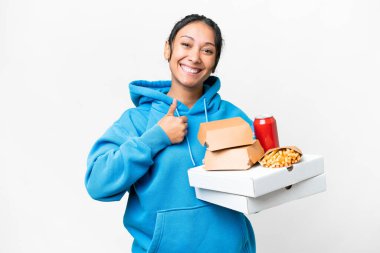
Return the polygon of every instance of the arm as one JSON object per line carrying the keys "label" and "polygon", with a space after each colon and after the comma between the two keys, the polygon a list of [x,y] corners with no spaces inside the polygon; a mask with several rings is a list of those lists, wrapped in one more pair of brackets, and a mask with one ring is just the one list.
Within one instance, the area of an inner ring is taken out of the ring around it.
{"label": "arm", "polygon": [[91,150],[88,157],[87,168],[85,179],[85,184],[88,192],[92,198],[102,201],[113,201],[120,200],[125,193],[131,186],[134,183],[147,172],[149,168],[154,162],[154,156],[162,149],[171,144],[170,140],[163,130],[159,125],[155,125],[140,136],[138,130],[132,122],[128,114],[128,119],[123,121],[123,123],[117,122],[97,141]]}

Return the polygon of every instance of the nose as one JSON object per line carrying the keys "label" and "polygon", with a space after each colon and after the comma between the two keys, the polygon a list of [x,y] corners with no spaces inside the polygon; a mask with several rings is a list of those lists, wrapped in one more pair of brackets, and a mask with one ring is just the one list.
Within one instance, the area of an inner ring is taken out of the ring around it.
{"label": "nose", "polygon": [[189,60],[194,63],[199,63],[200,61],[200,51],[196,48],[194,47],[191,51],[190,49],[189,56]]}

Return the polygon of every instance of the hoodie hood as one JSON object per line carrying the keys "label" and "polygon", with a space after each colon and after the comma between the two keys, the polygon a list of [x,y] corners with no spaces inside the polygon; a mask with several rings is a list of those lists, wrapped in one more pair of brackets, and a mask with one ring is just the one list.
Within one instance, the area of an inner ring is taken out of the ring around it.
{"label": "hoodie hood", "polygon": [[[152,81],[138,80],[130,83],[129,85],[131,98],[136,107],[141,107],[150,106],[161,112],[166,113],[169,107],[172,103],[173,99],[167,95],[171,86],[171,80],[161,81]],[[208,113],[212,113],[219,109],[221,99],[218,93],[220,86],[220,81],[218,77],[210,76],[204,83],[203,95],[198,100],[191,109],[179,101],[177,104],[177,109],[181,115],[187,115],[204,114],[205,108]]]}

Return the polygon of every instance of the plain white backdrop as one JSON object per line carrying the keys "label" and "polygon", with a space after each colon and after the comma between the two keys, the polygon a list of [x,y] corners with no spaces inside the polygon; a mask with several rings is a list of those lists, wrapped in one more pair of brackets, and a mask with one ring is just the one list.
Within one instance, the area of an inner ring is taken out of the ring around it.
{"label": "plain white backdrop", "polygon": [[124,1],[74,0],[60,1],[38,0],[0,0],[0,253],[47,252],[129,252],[132,239],[121,223],[128,195],[119,202],[107,203],[96,202],[87,195],[84,185],[87,155],[94,141],[132,104],[129,97],[128,82],[137,79],[157,80],[170,78],[168,66],[163,57],[163,45],[175,22],[190,13],[204,14],[217,21],[224,35],[225,47],[216,74],[222,81],[221,96],[242,108],[250,116],[266,112],[273,113],[277,120],[281,145],[296,145],[306,153],[322,154],[325,158],[328,188],[327,192],[270,209],[249,217],[256,233],[257,251],[265,253],[290,252],[330,253],[379,252],[380,217],[379,116],[376,108],[380,107],[378,86],[380,81],[380,2],[376,0],[326,0],[304,1],[299,0],[189,1]]}

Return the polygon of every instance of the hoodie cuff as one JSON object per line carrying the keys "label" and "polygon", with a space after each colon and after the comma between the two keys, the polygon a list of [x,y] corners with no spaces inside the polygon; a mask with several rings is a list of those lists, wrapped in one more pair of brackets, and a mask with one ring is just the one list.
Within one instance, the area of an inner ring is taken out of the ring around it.
{"label": "hoodie cuff", "polygon": [[152,156],[156,155],[159,151],[168,146],[172,144],[169,138],[162,128],[157,124],[148,130],[140,137],[142,142],[151,148]]}

